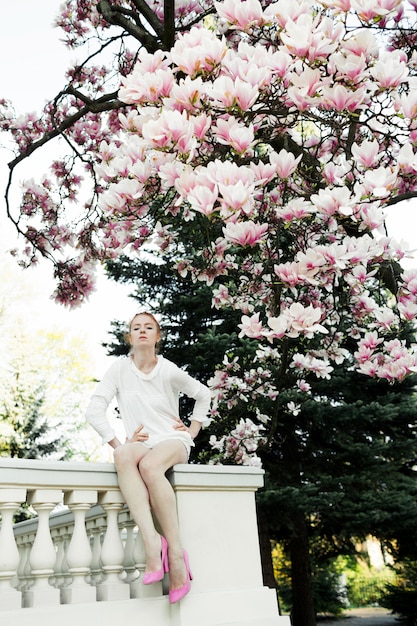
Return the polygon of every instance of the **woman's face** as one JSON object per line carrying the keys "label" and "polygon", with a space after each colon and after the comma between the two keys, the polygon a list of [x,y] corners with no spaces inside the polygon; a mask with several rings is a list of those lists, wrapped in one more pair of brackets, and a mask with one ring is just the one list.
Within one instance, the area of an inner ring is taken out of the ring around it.
{"label": "woman's face", "polygon": [[155,346],[160,339],[160,333],[159,328],[155,320],[150,316],[146,314],[138,314],[133,319],[130,326],[130,340],[132,347],[147,346],[145,347]]}

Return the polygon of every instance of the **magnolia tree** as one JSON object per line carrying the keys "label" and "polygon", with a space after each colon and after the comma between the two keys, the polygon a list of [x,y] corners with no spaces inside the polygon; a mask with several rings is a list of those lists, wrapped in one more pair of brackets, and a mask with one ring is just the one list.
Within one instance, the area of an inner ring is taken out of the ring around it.
{"label": "magnolia tree", "polygon": [[[285,407],[289,414],[296,412],[302,399],[311,393],[310,377],[330,378],[335,364],[345,363],[366,375],[397,382],[417,369],[417,349],[402,336],[402,329],[417,315],[417,270],[402,271],[400,263],[407,251],[384,231],[385,207],[417,194],[417,56],[413,50],[417,3],[398,0],[305,0],[198,2],[177,2],[174,16],[173,3],[67,2],[58,21],[73,46],[100,32],[111,38],[110,24],[122,27],[116,73],[82,64],[69,72],[70,85],[46,106],[42,120],[12,116],[10,104],[3,102],[2,128],[13,133],[19,153],[11,164],[11,173],[19,162],[52,138],[61,135],[73,147],[73,154],[53,163],[51,176],[25,182],[20,210],[16,217],[8,202],[8,214],[26,240],[26,262],[35,262],[39,253],[53,260],[57,281],[56,300],[71,307],[82,303],[94,288],[95,265],[124,253],[137,254],[143,246],[151,246],[155,254],[176,250],[179,275],[213,286],[213,307],[231,307],[241,312],[240,336],[260,342],[255,359],[246,370],[232,355],[226,356],[211,382],[215,398],[213,414],[217,417],[243,399],[249,413],[231,434],[211,441],[222,459],[258,464],[257,445],[270,443],[276,417],[261,412],[262,399],[274,402],[286,384],[299,394]],[[189,256],[182,254],[179,223],[192,222],[206,241]],[[136,55],[123,47],[126,35],[133,35],[142,45]],[[85,191],[85,170],[93,182],[91,198]],[[77,158],[86,165],[83,175],[72,166]],[[116,91],[103,93],[111,79]],[[132,20],[133,9],[141,19]]]}
{"label": "magnolia tree", "polygon": [[[416,192],[417,80],[414,76],[417,57],[384,43],[372,26],[387,27],[407,18],[401,1],[291,2],[280,0],[264,7],[257,1],[215,3],[216,15],[178,37],[170,51],[141,52],[132,73],[123,79],[118,98],[131,107],[119,116],[123,129],[116,141],[100,146],[101,164],[95,169],[105,188],[99,202],[101,222],[94,234],[103,257],[119,255],[128,246],[137,250],[149,237],[159,249],[178,246],[178,273],[213,286],[213,307],[230,306],[241,311],[240,336],[260,341],[251,370],[243,372],[236,360],[227,356],[211,382],[216,400],[214,412],[233,406],[242,399],[251,404],[257,420],[243,419],[231,435],[211,442],[225,457],[241,463],[258,463],[257,444],[268,439],[268,430],[275,428],[270,416],[256,411],[257,401],[265,395],[272,400],[279,395],[284,374],[292,371],[291,384],[299,390],[300,397],[311,392],[305,375],[330,378],[334,367],[351,356],[345,347],[347,339],[355,341],[354,366],[365,375],[396,381],[417,370],[417,349],[401,338],[402,326],[415,318],[417,310],[417,271],[401,271],[399,264],[406,251],[384,232],[384,206]],[[190,258],[183,258],[174,225],[181,220],[194,221],[206,234],[206,245]],[[294,413],[298,405],[291,401],[286,409]]]}
{"label": "magnolia tree", "polygon": [[[68,71],[69,84],[44,110],[42,116],[15,116],[9,103],[2,102],[2,128],[13,135],[17,148],[6,193],[8,214],[26,243],[21,263],[33,263],[40,254],[53,262],[57,281],[56,300],[71,307],[82,303],[94,288],[95,265],[123,254],[138,255],[145,246],[156,255],[168,253],[181,277],[206,283],[212,289],[213,307],[233,309],[242,317],[238,329],[242,342],[256,346],[248,359],[229,352],[212,378],[214,427],[239,409],[242,419],[211,438],[216,455],[222,462],[258,464],[269,449],[279,451],[279,424],[293,424],[305,404],[324,399],[317,391],[341,366],[387,382],[401,381],[417,369],[417,349],[408,336],[417,314],[417,270],[402,270],[405,247],[388,236],[385,227],[385,207],[417,195],[417,113],[416,0],[317,0],[248,0],[160,2],[68,0],[58,20],[71,47],[87,42],[91,57]],[[15,212],[10,199],[14,172],[20,163],[57,136],[70,148],[41,181],[25,181],[20,208]],[[294,614],[294,624],[308,626],[315,621],[309,601],[295,603],[305,614]],[[195,232],[194,246],[184,245],[181,232]],[[93,65],[99,54],[106,59],[101,67]],[[127,50],[132,37],[138,50]],[[112,45],[117,47],[113,57],[107,52]]]}

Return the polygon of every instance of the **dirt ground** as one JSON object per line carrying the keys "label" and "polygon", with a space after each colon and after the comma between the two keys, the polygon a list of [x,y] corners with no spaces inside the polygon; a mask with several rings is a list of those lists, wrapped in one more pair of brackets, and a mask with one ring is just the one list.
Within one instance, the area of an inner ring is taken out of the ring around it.
{"label": "dirt ground", "polygon": [[324,620],[318,620],[318,626],[398,626],[399,622],[396,616],[391,614],[388,610],[378,607],[373,608],[365,608],[346,610],[341,618],[334,620],[322,619]]}

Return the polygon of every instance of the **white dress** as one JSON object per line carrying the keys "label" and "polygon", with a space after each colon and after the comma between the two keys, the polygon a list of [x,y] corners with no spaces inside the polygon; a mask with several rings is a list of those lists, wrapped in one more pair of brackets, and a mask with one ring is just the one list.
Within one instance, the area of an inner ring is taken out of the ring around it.
{"label": "white dress", "polygon": [[86,413],[86,419],[102,438],[104,444],[115,438],[115,433],[107,418],[107,408],[115,396],[128,439],[131,437],[138,426],[142,424],[149,437],[143,444],[151,448],[163,441],[171,439],[182,440],[188,451],[194,442],[188,432],[175,430],[175,418],[179,418],[179,395],[182,393],[195,400],[191,420],[200,421],[203,426],[209,423],[208,413],[210,408],[211,396],[209,388],[167,359],[158,354],[156,367],[147,375],[136,367],[131,357],[119,357],[108,370],[95,389]]}

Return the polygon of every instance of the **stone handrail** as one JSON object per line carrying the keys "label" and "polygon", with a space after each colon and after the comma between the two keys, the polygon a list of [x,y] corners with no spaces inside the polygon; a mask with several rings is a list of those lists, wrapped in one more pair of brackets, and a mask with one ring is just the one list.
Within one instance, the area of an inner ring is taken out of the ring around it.
{"label": "stone handrail", "polygon": [[[28,623],[35,625],[55,619],[63,626],[75,623],[79,610],[86,619],[89,612],[105,626],[117,620],[121,609],[125,616],[142,614],[153,625],[204,626],[250,624],[258,626],[289,624],[288,618],[279,616],[274,590],[263,588],[257,530],[254,492],[263,485],[263,472],[255,467],[178,465],[168,474],[176,495],[182,539],[189,553],[194,576],[191,593],[177,605],[170,605],[167,598],[167,580],[146,587],[140,583],[145,559],[142,539],[121,495],[113,463],[53,462],[17,459],[0,459],[0,620],[10,626]],[[13,526],[13,516],[22,503],[30,504],[37,516]]]}

